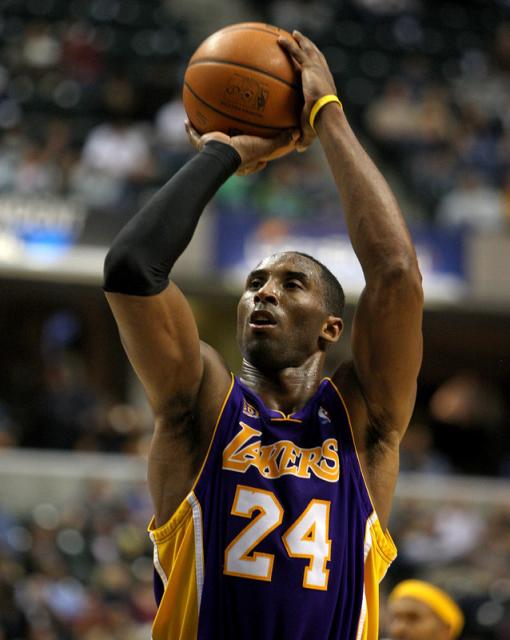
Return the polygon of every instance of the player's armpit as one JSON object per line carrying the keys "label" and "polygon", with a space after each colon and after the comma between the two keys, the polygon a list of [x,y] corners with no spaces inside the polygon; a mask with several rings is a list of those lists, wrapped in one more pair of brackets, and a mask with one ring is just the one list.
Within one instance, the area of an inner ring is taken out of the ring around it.
{"label": "player's armpit", "polygon": [[343,362],[332,377],[335,384],[340,392],[348,413],[356,448],[364,479],[377,515],[383,529],[387,528],[390,514],[392,501],[398,475],[399,442],[400,438],[397,432],[384,422],[375,422],[374,417],[369,414],[367,401],[363,393],[353,361]]}

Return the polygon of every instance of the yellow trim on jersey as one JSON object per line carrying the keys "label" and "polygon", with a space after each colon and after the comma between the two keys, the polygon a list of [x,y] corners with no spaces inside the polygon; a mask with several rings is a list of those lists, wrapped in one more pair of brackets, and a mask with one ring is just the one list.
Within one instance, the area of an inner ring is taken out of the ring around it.
{"label": "yellow trim on jersey", "polygon": [[165,588],[152,626],[152,640],[187,640],[197,637],[198,625],[198,592],[197,594],[195,539],[192,505],[186,499],[181,504],[168,523],[156,529],[154,518],[149,525],[148,530],[155,549],[154,556],[160,566],[155,566],[160,576],[162,571],[166,578]]}
{"label": "yellow trim on jersey", "polygon": [[220,409],[213,432],[211,438],[207,451],[202,464],[194,482],[191,491],[194,492],[196,486],[199,480],[201,475],[209,456],[216,434],[219,424],[223,415],[224,410],[232,391],[234,384],[235,378],[233,373],[231,373],[231,383],[228,391],[226,394]]}
{"label": "yellow trim on jersey", "polygon": [[356,640],[377,640],[379,636],[379,584],[384,577],[391,562],[396,558],[397,550],[388,532],[384,533],[374,511],[367,521],[365,536],[364,551],[365,560],[364,573],[364,587],[362,604]]}

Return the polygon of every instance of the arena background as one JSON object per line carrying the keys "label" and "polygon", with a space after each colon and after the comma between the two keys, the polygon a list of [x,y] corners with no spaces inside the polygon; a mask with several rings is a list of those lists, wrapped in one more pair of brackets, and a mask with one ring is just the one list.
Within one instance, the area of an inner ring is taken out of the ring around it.
{"label": "arena background", "polygon": [[[400,552],[383,585],[383,595],[401,577],[429,578],[456,596],[466,615],[465,640],[508,640],[510,636],[510,276],[510,5],[509,1],[347,0],[185,0],[0,0],[0,32],[0,578],[0,640],[136,640],[149,637],[153,613],[151,551],[145,529],[151,510],[145,485],[145,460],[151,429],[151,416],[124,356],[100,287],[104,253],[115,232],[191,153],[182,129],[181,82],[186,61],[203,38],[227,23],[258,20],[301,31],[316,41],[327,56],[349,119],[397,193],[418,248],[426,288],[425,353],[415,414],[402,451],[402,470],[391,528]],[[283,247],[299,247],[322,258],[347,287],[349,320],[362,282],[339,217],[337,199],[317,144],[306,153],[283,159],[255,178],[231,178],[210,207],[189,250],[176,267],[176,279],[191,299],[203,338],[219,348],[235,371],[240,361],[233,341],[236,300],[243,272],[262,254]],[[346,337],[334,357],[349,356]]]}

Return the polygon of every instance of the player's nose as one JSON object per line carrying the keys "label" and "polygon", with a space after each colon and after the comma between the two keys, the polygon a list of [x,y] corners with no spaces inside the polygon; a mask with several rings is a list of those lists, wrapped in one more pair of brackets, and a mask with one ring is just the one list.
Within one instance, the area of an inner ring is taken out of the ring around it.
{"label": "player's nose", "polygon": [[273,284],[268,281],[264,285],[259,288],[255,294],[254,299],[254,303],[262,302],[271,304],[278,305],[278,296]]}

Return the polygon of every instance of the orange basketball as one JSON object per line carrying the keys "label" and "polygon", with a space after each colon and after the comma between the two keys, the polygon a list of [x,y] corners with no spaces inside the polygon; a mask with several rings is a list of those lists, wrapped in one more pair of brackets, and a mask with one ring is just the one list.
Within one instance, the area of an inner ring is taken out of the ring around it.
{"label": "orange basketball", "polygon": [[230,25],[214,33],[201,44],[191,58],[184,76],[183,101],[186,112],[192,125],[201,134],[213,131],[221,131],[230,135],[246,134],[272,138],[284,129],[299,127],[301,110],[303,105],[300,74],[296,71],[286,52],[278,45],[277,40],[280,35],[293,38],[288,32],[270,25],[255,22]]}

